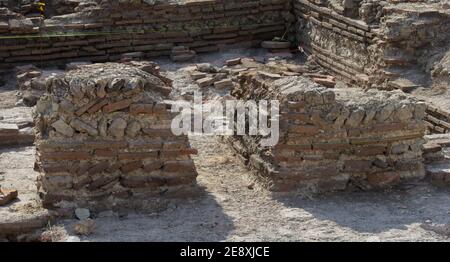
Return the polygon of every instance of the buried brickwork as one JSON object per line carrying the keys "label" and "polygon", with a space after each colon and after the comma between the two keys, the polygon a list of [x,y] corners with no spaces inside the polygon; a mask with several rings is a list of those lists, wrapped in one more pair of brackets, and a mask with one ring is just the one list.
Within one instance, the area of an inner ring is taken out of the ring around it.
{"label": "buried brickwork", "polygon": [[401,179],[420,178],[424,176],[424,170],[422,162],[422,147],[425,128],[422,120],[425,114],[425,104],[403,94],[374,91],[369,95],[355,90],[326,89],[302,77],[283,77],[254,70],[240,75],[240,85],[233,90],[232,95],[239,99],[277,99],[281,101],[280,116],[280,143],[274,147],[266,148],[259,146],[259,137],[237,136],[226,139],[244,160],[249,167],[257,171],[257,176],[262,183],[273,191],[290,191],[298,189],[308,189],[321,192],[346,189],[350,185],[365,189],[384,188],[398,183]]}
{"label": "buried brickwork", "polygon": [[147,200],[150,204],[155,197],[184,197],[196,193],[195,180],[197,174],[190,155],[196,153],[190,146],[186,136],[174,136],[170,129],[172,117],[170,106],[165,100],[170,90],[169,81],[158,74],[157,65],[140,63],[138,67],[146,70],[146,72],[132,66],[120,64],[97,64],[70,71],[63,75],[46,79],[50,92],[38,101],[35,112],[37,161],[36,168],[40,173],[38,180],[39,189],[46,207],[62,207],[61,201],[66,201],[94,209],[124,208],[141,208]]}

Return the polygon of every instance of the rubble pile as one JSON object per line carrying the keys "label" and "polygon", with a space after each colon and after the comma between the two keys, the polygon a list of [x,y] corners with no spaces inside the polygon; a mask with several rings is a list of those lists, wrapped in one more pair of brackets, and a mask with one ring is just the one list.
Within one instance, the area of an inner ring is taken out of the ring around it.
{"label": "rubble pile", "polygon": [[77,206],[87,207],[92,210],[124,207],[131,208],[141,208],[146,203],[153,204],[155,198],[183,197],[195,194],[197,190],[195,183],[197,174],[190,155],[197,152],[190,147],[187,136],[174,136],[170,129],[172,117],[168,96],[170,92],[170,82],[159,73],[159,68],[153,63],[131,62],[127,65],[110,63],[86,65],[57,76],[47,78],[48,93],[38,101],[34,115],[36,126],[36,147],[37,151],[36,170],[40,172],[38,186],[45,206],[54,208],[63,206],[63,203],[71,203]]}
{"label": "rubble pile", "polygon": [[419,178],[425,176],[422,160],[422,147],[425,128],[423,121],[427,105],[399,92],[390,92],[374,91],[364,92],[353,89],[328,89],[302,76],[283,76],[259,69],[239,74],[239,84],[231,93],[235,98],[247,100],[276,99],[280,100],[280,141],[276,146],[263,148],[259,144],[260,137],[248,136],[235,136],[227,139],[249,167],[256,170],[259,180],[273,191],[290,191],[302,188],[320,192],[327,191],[341,190],[351,187],[356,187],[364,189],[383,188],[394,185],[402,179]]}

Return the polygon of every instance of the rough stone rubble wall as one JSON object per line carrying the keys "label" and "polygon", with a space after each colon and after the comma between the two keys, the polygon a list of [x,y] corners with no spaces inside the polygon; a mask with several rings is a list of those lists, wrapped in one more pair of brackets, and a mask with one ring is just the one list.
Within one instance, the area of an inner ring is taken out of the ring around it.
{"label": "rough stone rubble wall", "polygon": [[274,147],[262,149],[259,145],[259,138],[235,136],[227,139],[251,169],[257,170],[259,179],[268,187],[275,191],[289,191],[301,188],[320,192],[346,189],[349,185],[365,189],[388,187],[406,178],[415,178],[424,176],[422,160],[422,147],[425,128],[422,120],[425,114],[426,105],[398,92],[393,93],[376,91],[372,91],[368,94],[354,89],[326,89],[302,77],[282,77],[262,72],[253,72],[240,75],[240,85],[231,92],[237,99],[277,99],[281,101],[280,116],[280,143]]}
{"label": "rough stone rubble wall", "polygon": [[177,3],[163,2],[152,5],[141,1],[104,1],[99,5],[89,5],[73,14],[53,17],[44,21],[37,19],[14,18],[6,14],[6,9],[0,9],[0,33],[14,37],[0,40],[0,69],[6,69],[17,63],[34,62],[65,62],[73,60],[110,61],[120,59],[122,53],[135,52],[144,52],[148,57],[169,55],[172,48],[177,45],[182,45],[198,52],[216,51],[227,45],[258,45],[260,41],[283,35],[286,30],[286,25],[295,19],[290,12],[290,1],[286,0],[209,0],[207,1],[181,1]]}
{"label": "rough stone rubble wall", "polygon": [[36,141],[37,155],[36,168],[40,173],[38,183],[45,205],[51,207],[61,207],[60,202],[64,201],[95,209],[132,207],[140,208],[146,203],[151,205],[156,197],[182,197],[195,194],[196,169],[189,155],[197,152],[190,147],[187,137],[173,135],[170,129],[171,119],[170,106],[165,99],[170,91],[169,82],[158,74],[158,68],[152,64],[138,64],[146,72],[129,65],[108,63],[85,66],[61,76],[54,76],[47,79],[48,94],[38,101],[34,115],[36,126]]}

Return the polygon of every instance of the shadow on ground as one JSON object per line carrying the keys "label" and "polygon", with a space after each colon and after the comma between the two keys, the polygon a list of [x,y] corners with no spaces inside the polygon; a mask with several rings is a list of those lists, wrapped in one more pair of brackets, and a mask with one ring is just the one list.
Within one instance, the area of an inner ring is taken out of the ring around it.
{"label": "shadow on ground", "polygon": [[[198,242],[211,241],[225,241],[230,233],[235,228],[230,217],[225,214],[213,195],[203,191],[201,196],[197,198],[189,200],[183,200],[178,203],[174,202],[168,205],[167,210],[152,214],[129,214],[121,218],[115,216],[99,218],[95,219],[96,228],[94,233],[86,238],[81,237],[81,240],[95,241],[146,242],[173,242],[194,241]],[[62,225],[69,234],[73,236],[73,226],[76,221],[63,221]]]}
{"label": "shadow on ground", "polygon": [[304,197],[276,197],[276,200],[280,202],[287,207],[294,210],[299,209],[305,210],[317,219],[322,220],[329,220],[343,227],[349,228],[360,233],[381,233],[393,230],[407,230],[409,225],[416,223],[420,224],[429,221],[440,224],[444,224],[450,222],[450,189],[437,188],[429,185],[425,182],[420,182],[413,185],[403,185],[389,191],[381,192],[342,192],[324,195],[309,199]]}

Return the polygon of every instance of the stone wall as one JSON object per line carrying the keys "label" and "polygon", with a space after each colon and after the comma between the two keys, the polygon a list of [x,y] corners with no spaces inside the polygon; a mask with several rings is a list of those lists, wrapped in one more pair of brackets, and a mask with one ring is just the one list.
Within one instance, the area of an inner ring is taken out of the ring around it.
{"label": "stone wall", "polygon": [[263,40],[269,40],[276,36],[282,36],[286,30],[286,26],[294,19],[290,12],[290,0],[241,0],[227,1],[223,0],[162,2],[129,0],[131,1],[103,1],[99,4],[95,4],[78,7],[77,13],[53,17],[44,21],[37,18],[23,18],[7,15],[5,9],[0,9],[0,32],[9,37],[0,38],[0,69],[6,69],[18,63],[63,62],[77,60],[104,61],[119,60],[122,54],[132,52],[143,52],[146,57],[169,55],[173,46],[182,45],[199,52],[217,51],[226,46],[235,44],[239,46],[257,45]]}
{"label": "stone wall", "polygon": [[108,208],[145,208],[145,206],[160,203],[154,198],[183,197],[195,194],[197,189],[195,183],[197,174],[190,155],[197,152],[190,147],[187,137],[173,135],[170,129],[171,119],[170,106],[166,100],[170,90],[170,81],[158,74],[158,67],[151,63],[139,63],[134,62],[129,65],[111,63],[87,65],[61,75],[49,77],[47,81],[48,93],[38,101],[34,115],[36,126],[36,143],[37,155],[36,168],[39,172],[38,185],[45,207],[63,207],[64,201],[94,210]]}
{"label": "stone wall", "polygon": [[370,91],[366,93],[355,89],[327,89],[302,76],[284,77],[272,71],[255,70],[239,76],[240,85],[233,90],[232,95],[238,99],[248,100],[275,99],[280,100],[280,142],[275,147],[263,148],[259,146],[259,138],[247,136],[235,136],[227,139],[249,167],[256,170],[259,180],[273,191],[289,191],[299,189],[309,189],[317,192],[341,190],[351,187],[356,187],[364,189],[383,188],[393,185],[403,179],[424,177],[424,171],[422,161],[422,147],[425,128],[422,120],[425,114],[426,105],[400,92]]}

